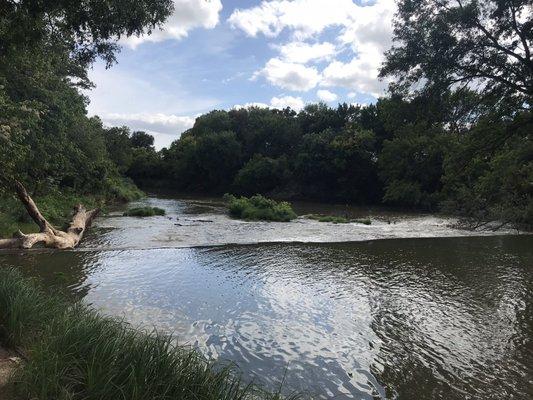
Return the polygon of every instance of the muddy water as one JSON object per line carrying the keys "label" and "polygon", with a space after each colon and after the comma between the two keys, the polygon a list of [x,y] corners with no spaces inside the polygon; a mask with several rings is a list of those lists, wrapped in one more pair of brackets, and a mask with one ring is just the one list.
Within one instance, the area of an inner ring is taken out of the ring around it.
{"label": "muddy water", "polygon": [[[19,266],[26,274],[41,276],[49,285],[79,297],[110,314],[122,315],[133,324],[175,333],[181,343],[196,346],[209,357],[234,361],[247,379],[253,379],[271,388],[278,386],[283,379],[285,391],[305,391],[305,398],[367,399],[380,398],[423,399],[527,399],[533,397],[533,237],[508,235],[479,237],[449,227],[450,221],[441,218],[401,215],[374,211],[341,208],[334,211],[353,217],[371,217],[372,225],[321,223],[302,219],[289,223],[247,223],[228,219],[217,202],[150,198],[142,202],[167,209],[167,216],[142,219],[113,215],[100,219],[80,250],[69,252],[0,253],[0,266]],[[299,205],[300,212],[325,212],[313,206]]]}

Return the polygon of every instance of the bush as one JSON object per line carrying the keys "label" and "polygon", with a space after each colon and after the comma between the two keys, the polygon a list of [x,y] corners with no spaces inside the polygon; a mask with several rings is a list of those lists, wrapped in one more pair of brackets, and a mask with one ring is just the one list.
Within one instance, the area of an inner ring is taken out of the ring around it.
{"label": "bush", "polygon": [[262,220],[269,221],[288,222],[298,217],[288,202],[277,202],[260,195],[256,195],[249,198],[245,197],[238,198],[229,194],[225,194],[224,199],[228,204],[229,213],[232,217],[247,220]]}
{"label": "bush", "polygon": [[229,365],[209,363],[200,353],[188,347],[176,346],[174,338],[156,333],[150,335],[134,329],[121,320],[102,316],[91,308],[80,303],[69,303],[62,299],[47,295],[31,281],[23,278],[15,269],[0,269],[0,340],[7,345],[20,347],[29,358],[15,374],[13,379],[20,398],[90,400],[199,399],[211,400],[226,399],[281,399],[280,395],[268,393],[253,385],[243,385],[234,368]]}
{"label": "bush", "polygon": [[147,207],[140,207],[132,208],[126,211],[123,215],[126,216],[147,217],[154,216],[161,216],[166,214],[165,210],[157,207],[151,207],[145,206]]}

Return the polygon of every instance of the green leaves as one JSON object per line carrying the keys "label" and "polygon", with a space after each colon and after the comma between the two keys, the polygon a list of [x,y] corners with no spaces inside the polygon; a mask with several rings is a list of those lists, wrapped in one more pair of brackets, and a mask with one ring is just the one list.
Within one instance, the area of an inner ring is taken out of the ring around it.
{"label": "green leaves", "polygon": [[392,76],[397,79],[391,87],[394,91],[408,92],[414,89],[412,85],[422,83],[422,91],[443,91],[451,88],[455,89],[469,86],[484,94],[497,94],[519,107],[525,103],[531,105],[533,93],[533,64],[531,56],[533,45],[531,4],[527,0],[515,1],[492,0],[482,1],[467,0],[463,1],[401,0],[398,5],[398,12],[394,27],[394,44],[381,71],[381,76]]}

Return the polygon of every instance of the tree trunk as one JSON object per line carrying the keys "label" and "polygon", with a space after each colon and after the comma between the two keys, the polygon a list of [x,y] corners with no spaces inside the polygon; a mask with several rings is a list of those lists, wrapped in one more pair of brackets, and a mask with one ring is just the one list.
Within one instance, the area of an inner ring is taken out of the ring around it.
{"label": "tree trunk", "polygon": [[40,229],[40,233],[24,234],[21,232],[16,233],[12,239],[0,239],[0,249],[11,248],[17,248],[28,249],[37,244],[41,244],[46,247],[60,249],[70,249],[76,247],[81,240],[85,231],[99,212],[98,209],[87,211],[80,203],[74,207],[74,214],[67,231],[61,231],[52,226],[44,217],[33,200],[29,195],[24,187],[20,182],[15,181],[15,189],[18,197],[25,207],[28,213]]}

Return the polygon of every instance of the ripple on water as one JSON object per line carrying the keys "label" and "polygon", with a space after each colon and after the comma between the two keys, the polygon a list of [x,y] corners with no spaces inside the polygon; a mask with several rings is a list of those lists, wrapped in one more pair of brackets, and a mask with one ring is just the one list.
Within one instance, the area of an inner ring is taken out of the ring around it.
{"label": "ripple on water", "polygon": [[[452,238],[384,241],[336,244],[266,244],[250,246],[233,245],[208,248],[163,249],[159,248],[138,249],[126,231],[137,223],[137,232],[149,233],[144,239],[148,247],[161,243],[150,236],[154,231],[169,234],[156,218],[146,224],[122,218],[125,229],[111,229],[89,239],[87,246],[101,247],[123,245],[125,249],[117,251],[87,251],[0,256],[2,264],[22,266],[27,274],[43,276],[53,285],[66,287],[108,313],[123,315],[135,325],[150,326],[178,335],[179,343],[196,346],[209,357],[231,360],[239,366],[246,378],[255,379],[273,389],[283,380],[286,390],[304,390],[317,398],[360,399],[384,398],[465,399],[531,398],[533,315],[533,248],[529,237]],[[217,228],[207,229],[201,240],[217,240]],[[236,223],[223,238],[241,229],[245,235],[247,223]],[[263,236],[272,234],[268,225],[260,226]],[[182,212],[176,204],[169,200],[166,207]],[[203,210],[202,218],[208,219],[209,210]]]}

